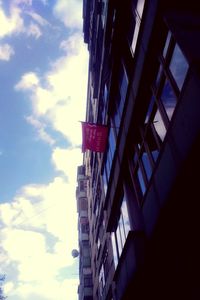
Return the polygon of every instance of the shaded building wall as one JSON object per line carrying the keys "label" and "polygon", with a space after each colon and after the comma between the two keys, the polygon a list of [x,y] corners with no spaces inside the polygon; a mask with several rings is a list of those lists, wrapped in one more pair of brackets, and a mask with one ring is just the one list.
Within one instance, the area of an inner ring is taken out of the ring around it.
{"label": "shaded building wall", "polygon": [[197,299],[200,294],[195,271],[199,265],[198,244],[199,239],[198,234],[199,223],[197,215],[199,199],[198,190],[199,149],[200,111],[200,68],[200,11],[196,2],[168,1],[151,0],[127,1],[125,6],[122,1],[101,1],[84,1],[84,7],[87,12],[84,16],[84,33],[90,55],[88,79],[88,92],[86,121],[109,125],[109,134],[106,152],[102,154],[88,151],[84,155],[84,162],[89,185],[89,214],[93,285],[93,299],[142,299],[148,296],[165,299],[187,295],[188,299]]}

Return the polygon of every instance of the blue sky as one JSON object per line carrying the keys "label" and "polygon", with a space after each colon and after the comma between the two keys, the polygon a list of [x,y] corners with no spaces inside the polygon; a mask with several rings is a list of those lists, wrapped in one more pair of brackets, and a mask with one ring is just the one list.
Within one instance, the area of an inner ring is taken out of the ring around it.
{"label": "blue sky", "polygon": [[78,269],[78,260],[72,258],[71,251],[78,243],[76,201],[75,195],[77,166],[82,163],[81,142],[81,130],[79,121],[85,119],[88,54],[83,42],[82,29],[82,0],[0,0],[0,155],[0,273],[6,273],[5,292],[9,300],[52,300],[77,299]]}

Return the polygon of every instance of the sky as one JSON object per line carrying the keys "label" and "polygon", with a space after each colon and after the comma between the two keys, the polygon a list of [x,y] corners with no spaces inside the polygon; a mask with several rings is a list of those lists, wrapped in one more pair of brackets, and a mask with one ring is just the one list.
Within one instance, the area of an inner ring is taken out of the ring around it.
{"label": "sky", "polygon": [[77,184],[76,178],[77,166],[82,164],[81,142],[82,143],[80,121],[85,119],[87,79],[88,69],[88,55],[87,46],[83,43],[82,24],[82,0],[0,0],[0,273],[6,274],[6,280],[4,286],[4,292],[9,300],[73,300],[78,299],[77,293],[78,277],[78,258],[74,259],[71,254],[71,250],[78,247],[77,214],[75,193]]}

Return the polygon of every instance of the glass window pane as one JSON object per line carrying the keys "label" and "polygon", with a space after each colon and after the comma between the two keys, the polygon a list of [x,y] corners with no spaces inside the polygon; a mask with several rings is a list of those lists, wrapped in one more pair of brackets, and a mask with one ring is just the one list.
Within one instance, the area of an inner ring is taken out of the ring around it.
{"label": "glass window pane", "polygon": [[106,195],[108,184],[107,176],[106,172],[106,168],[104,166],[103,179],[103,183],[105,195]]}
{"label": "glass window pane", "polygon": [[142,160],[146,173],[148,179],[150,179],[152,172],[152,170],[150,162],[148,156],[146,152],[143,152],[142,156]]}
{"label": "glass window pane", "polygon": [[145,0],[139,0],[137,1],[137,5],[136,9],[138,14],[141,20],[144,8]]}
{"label": "glass window pane", "polygon": [[116,146],[116,144],[114,132],[113,127],[110,128],[109,137],[109,148],[111,155],[112,159],[113,158]]}
{"label": "glass window pane", "polygon": [[158,159],[159,151],[158,150],[155,150],[151,152],[154,160],[156,163],[157,157]]}
{"label": "glass window pane", "polygon": [[169,68],[176,82],[179,89],[180,90],[181,90],[189,67],[188,63],[185,58],[181,50],[177,44],[176,43],[172,57]]}
{"label": "glass window pane", "polygon": [[122,252],[123,247],[122,246],[121,236],[120,233],[119,227],[118,225],[116,232],[116,239],[118,248],[119,256],[119,258]]}
{"label": "glass window pane", "polygon": [[131,48],[133,54],[134,56],[137,41],[138,35],[139,34],[140,22],[139,20],[136,20],[134,32],[132,41]]}
{"label": "glass window pane", "polygon": [[156,97],[152,96],[149,104],[147,113],[145,118],[145,122],[146,124],[149,120],[150,116],[152,112],[153,106],[155,102],[155,98]]}
{"label": "glass window pane", "polygon": [[122,216],[121,214],[119,221],[118,226],[120,233],[121,238],[122,248],[123,249],[126,239],[124,228],[123,219],[122,220]]}
{"label": "glass window pane", "polygon": [[115,268],[117,267],[118,261],[118,257],[116,245],[115,233],[113,232],[111,233],[111,237],[113,252],[113,256]]}
{"label": "glass window pane", "polygon": [[163,68],[161,64],[159,67],[159,68],[156,79],[155,83],[156,87],[158,86],[161,76]]}
{"label": "glass window pane", "polygon": [[158,135],[162,141],[163,141],[166,134],[166,129],[164,124],[160,113],[158,109],[154,118],[153,123],[155,129],[158,134]]}
{"label": "glass window pane", "polygon": [[124,107],[125,101],[127,93],[128,85],[128,79],[125,68],[123,66],[122,70],[123,74],[122,72],[122,78],[120,84],[120,101],[118,109],[119,114],[121,117],[124,109]]}
{"label": "glass window pane", "polygon": [[137,173],[137,175],[140,186],[142,193],[143,195],[145,193],[146,189],[146,188],[143,177],[142,173],[140,169],[141,168],[138,168]]}
{"label": "glass window pane", "polygon": [[163,56],[165,59],[166,56],[169,45],[169,44],[171,37],[171,32],[168,32],[167,36],[166,41],[163,52]]}
{"label": "glass window pane", "polygon": [[168,80],[166,80],[165,84],[162,91],[161,98],[163,104],[165,108],[165,110],[169,119],[170,120],[171,120],[173,113],[177,103],[177,100],[170,84]]}
{"label": "glass window pane", "polygon": [[129,217],[128,212],[127,204],[126,202],[126,198],[124,197],[121,208],[121,212],[123,217],[124,228],[125,232],[125,236],[127,239],[128,233],[131,230]]}

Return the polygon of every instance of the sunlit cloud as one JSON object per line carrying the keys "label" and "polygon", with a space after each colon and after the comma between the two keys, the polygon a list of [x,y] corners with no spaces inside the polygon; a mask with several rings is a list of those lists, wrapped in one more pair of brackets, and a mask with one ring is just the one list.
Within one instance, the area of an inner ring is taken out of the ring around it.
{"label": "sunlit cloud", "polygon": [[9,61],[10,59],[14,54],[15,53],[13,47],[6,43],[4,44],[0,44],[0,60]]}
{"label": "sunlit cloud", "polygon": [[[87,65],[88,59],[87,47],[83,44],[82,29],[82,2],[77,0],[57,1],[37,0],[44,5],[53,6],[53,13],[56,18],[55,27],[62,32],[58,27],[59,21],[62,28],[67,27],[63,39],[58,42],[57,49],[60,56],[49,61],[49,67],[42,71],[38,66],[23,73],[16,81],[14,91],[20,98],[20,93],[24,94],[27,102],[28,112],[26,111],[23,117],[32,128],[35,135],[31,140],[41,140],[50,146],[51,156],[50,164],[54,172],[54,177],[49,182],[26,184],[17,190],[14,197],[8,202],[0,204],[0,228],[1,250],[0,262],[3,272],[8,275],[5,284],[5,294],[12,299],[46,300],[55,299],[63,299],[77,300],[78,270],[78,265],[74,265],[75,261],[71,255],[71,251],[78,246],[77,216],[76,199],[76,186],[77,166],[82,163],[81,142],[81,130],[80,121],[85,118],[86,94],[88,69]],[[45,26],[50,29],[52,25],[41,15],[34,11],[32,0],[13,0],[8,3],[6,14],[0,1],[0,58],[8,61],[14,54],[14,50],[10,44],[5,49],[1,48],[5,44],[3,40],[15,41],[10,37],[29,37],[28,44],[23,40],[25,48],[29,45],[33,50],[35,44],[41,42],[44,37],[51,39],[50,31],[45,30]],[[75,274],[68,273],[67,278],[62,274],[64,267],[67,274],[69,268],[74,268]],[[58,138],[62,137],[62,146],[58,146]],[[3,148],[3,155],[7,154]]]}
{"label": "sunlit cloud", "polygon": [[76,169],[77,161],[81,161],[82,155],[79,148],[71,149],[66,149],[60,148],[56,147],[58,148],[53,149],[52,157],[52,161],[54,165],[57,170],[62,172],[63,174],[68,175],[70,170],[70,174],[69,181],[73,181],[71,182],[72,184],[77,181],[76,180],[77,168]]}
{"label": "sunlit cloud", "polygon": [[[5,37],[7,36],[23,34],[29,37],[33,37],[37,39],[42,36],[42,32],[41,27],[42,27],[49,24],[44,18],[32,10],[32,1],[28,0],[14,0],[10,2],[9,11],[9,15],[5,14],[4,10],[3,10],[1,2],[0,3],[0,39]],[[25,20],[23,16],[28,15],[30,16],[30,20],[26,22],[28,24],[25,24]]]}
{"label": "sunlit cloud", "polygon": [[43,26],[50,25],[50,24],[47,20],[37,13],[33,11],[27,11],[26,14],[30,16],[31,16],[31,18],[41,26]]}
{"label": "sunlit cloud", "polygon": [[[74,261],[71,255],[71,250],[77,246],[78,240],[77,234],[71,228],[76,228],[77,224],[76,215],[76,201],[74,200],[75,184],[72,185],[62,177],[56,177],[53,181],[45,185],[28,185],[21,188],[10,203],[5,203],[0,205],[0,217],[2,230],[0,234],[1,242],[1,257],[3,257],[1,264],[5,271],[8,269],[17,274],[17,280],[18,284],[14,286],[10,283],[6,288],[10,295],[15,294],[22,297],[33,294],[32,284],[34,287],[34,294],[42,295],[48,299],[57,299],[55,294],[63,284],[57,277],[62,269],[73,264]],[[63,287],[63,293],[60,299],[64,299],[70,290],[67,284],[68,280]],[[46,290],[47,283],[52,282],[52,292],[55,298],[49,298],[50,292]],[[76,282],[76,291],[74,286],[73,290],[74,298],[77,292],[77,279]],[[70,177],[70,170],[68,170],[68,177]],[[71,167],[76,167],[71,163]]]}
{"label": "sunlit cloud", "polygon": [[54,13],[56,17],[64,23],[66,27],[74,29],[80,29],[82,26],[82,2],[78,0],[67,0],[69,1],[63,0],[57,0],[55,5],[54,8]]}
{"label": "sunlit cloud", "polygon": [[36,38],[37,40],[40,36],[41,38],[42,32],[37,24],[36,24],[32,22],[31,22],[26,31],[27,36],[32,36]]}
{"label": "sunlit cloud", "polygon": [[35,128],[37,133],[37,137],[36,140],[42,140],[46,143],[50,145],[54,145],[56,141],[46,132],[46,127],[45,122],[41,122],[37,119],[33,119],[35,118],[32,116],[28,116],[24,118],[27,119],[25,120]]}
{"label": "sunlit cloud", "polygon": [[39,79],[35,73],[34,72],[31,72],[24,74],[21,79],[19,83],[15,85],[16,90],[22,90],[33,89],[39,85]]}
{"label": "sunlit cloud", "polygon": [[[87,51],[85,46],[81,42],[82,36],[77,34],[64,41],[63,41],[60,46],[66,53],[51,64],[50,69],[42,76],[38,76],[36,73],[32,72],[25,73],[14,87],[18,91],[24,91],[28,94],[32,104],[33,114],[33,119],[43,122],[45,121],[51,128],[60,133],[74,146],[80,146],[81,142],[81,130],[79,121],[85,117],[86,86],[87,78]],[[83,105],[79,106],[81,102]]]}
{"label": "sunlit cloud", "polygon": [[20,10],[16,7],[15,6],[11,7],[9,16],[6,15],[3,10],[0,4],[0,25],[1,23],[0,30],[0,38],[2,38],[8,35],[10,35],[14,33],[16,34],[24,30],[24,23],[22,18],[20,14]]}

